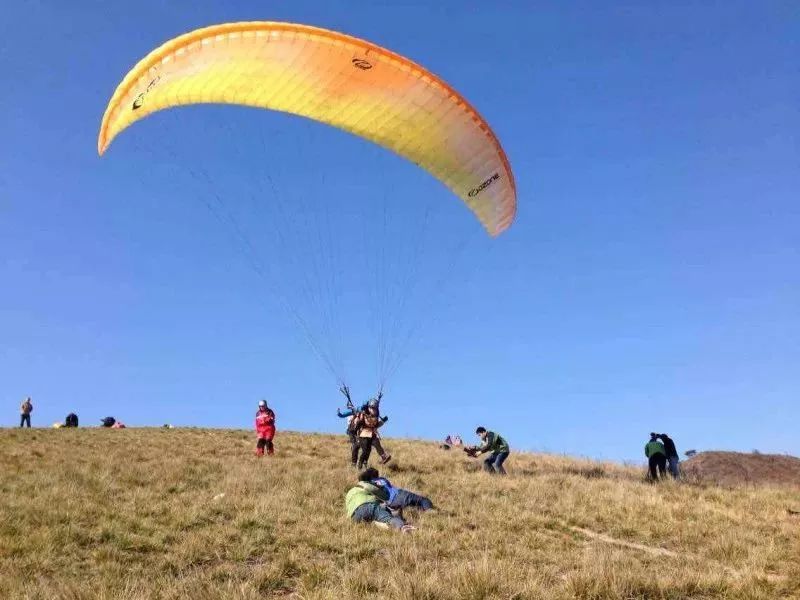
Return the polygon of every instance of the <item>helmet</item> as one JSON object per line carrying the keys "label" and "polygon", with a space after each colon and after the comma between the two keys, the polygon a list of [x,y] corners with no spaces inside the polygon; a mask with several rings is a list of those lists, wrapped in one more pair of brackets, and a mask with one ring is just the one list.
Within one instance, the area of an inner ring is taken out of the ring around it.
{"label": "helmet", "polygon": [[368,407],[375,408],[379,407],[379,402],[377,398],[371,398],[368,402]]}
{"label": "helmet", "polygon": [[258,404],[259,408],[265,408],[267,407],[267,403],[264,399],[260,400]]}

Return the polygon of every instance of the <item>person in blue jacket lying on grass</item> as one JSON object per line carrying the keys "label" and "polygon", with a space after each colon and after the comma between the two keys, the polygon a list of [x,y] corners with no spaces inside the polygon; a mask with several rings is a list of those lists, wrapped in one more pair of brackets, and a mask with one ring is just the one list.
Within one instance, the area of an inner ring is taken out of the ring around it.
{"label": "person in blue jacket lying on grass", "polygon": [[387,478],[381,477],[377,469],[371,467],[364,470],[359,476],[359,480],[369,482],[378,487],[383,489],[387,494],[388,498],[386,502],[387,507],[393,511],[402,511],[403,508],[412,507],[424,511],[433,510],[433,504],[430,499],[405,489],[394,486]]}

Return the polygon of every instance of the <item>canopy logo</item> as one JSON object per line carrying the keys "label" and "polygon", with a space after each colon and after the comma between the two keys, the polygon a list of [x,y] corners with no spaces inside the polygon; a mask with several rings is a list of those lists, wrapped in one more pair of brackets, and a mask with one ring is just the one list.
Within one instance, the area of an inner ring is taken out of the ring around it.
{"label": "canopy logo", "polygon": [[484,181],[477,187],[470,190],[468,194],[469,197],[473,197],[477,195],[496,181],[500,179],[499,173],[496,172]]}
{"label": "canopy logo", "polygon": [[351,61],[354,67],[358,68],[362,70],[367,70],[371,69],[373,65],[371,63],[364,59],[357,58],[353,58]]}
{"label": "canopy logo", "polygon": [[136,96],[132,104],[132,110],[136,110],[143,105],[146,94],[157,84],[160,79],[160,74],[153,79],[149,83],[145,91]]}

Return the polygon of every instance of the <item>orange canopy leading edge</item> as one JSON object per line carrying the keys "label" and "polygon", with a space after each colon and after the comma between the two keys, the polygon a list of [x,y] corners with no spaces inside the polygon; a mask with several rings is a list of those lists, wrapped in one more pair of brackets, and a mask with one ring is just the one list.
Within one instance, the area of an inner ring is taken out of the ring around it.
{"label": "orange canopy leading edge", "polygon": [[216,103],[244,105],[296,114],[340,128],[378,144],[417,164],[441,181],[469,206],[492,237],[510,227],[517,209],[514,178],[506,155],[488,124],[462,96],[440,78],[410,60],[374,44],[345,34],[309,26],[278,22],[240,22],[202,28],[170,40],[146,56],[125,77],[115,91],[104,114],[98,140],[98,151],[102,155],[116,136],[134,122],[158,110],[189,104]]}

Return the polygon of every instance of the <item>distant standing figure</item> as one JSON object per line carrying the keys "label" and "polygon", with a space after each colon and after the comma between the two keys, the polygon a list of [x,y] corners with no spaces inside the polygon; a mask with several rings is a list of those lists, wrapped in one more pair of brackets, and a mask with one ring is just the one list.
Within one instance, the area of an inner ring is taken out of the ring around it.
{"label": "distant standing figure", "polygon": [[651,433],[649,442],[645,445],[645,454],[649,462],[649,478],[654,481],[658,481],[659,475],[663,478],[666,474],[666,453],[664,445],[659,441],[657,433]]}
{"label": "distant standing figure", "polygon": [[444,445],[451,447],[463,447],[463,441],[459,435],[452,435],[448,434],[444,441]]}
{"label": "distant standing figure", "polygon": [[260,457],[264,455],[265,447],[268,455],[274,455],[274,449],[273,440],[275,433],[275,414],[267,405],[266,400],[261,400],[255,420],[255,424],[258,437],[256,451],[256,455]]}
{"label": "distant standing figure", "polygon": [[680,459],[674,442],[666,433],[662,433],[657,437],[663,442],[668,464],[668,469],[674,479],[679,479],[680,472],[679,467]]}
{"label": "distant standing figure", "polygon": [[33,411],[33,406],[30,397],[27,397],[22,403],[20,407],[20,428],[26,425],[29,429],[31,426],[31,414]]}
{"label": "distant standing figure", "polygon": [[492,474],[496,474],[507,475],[503,465],[510,453],[510,447],[504,438],[498,434],[492,431],[487,431],[483,426],[476,428],[476,433],[482,441],[481,445],[475,449],[475,455],[491,452],[490,456],[484,460],[484,470]]}

